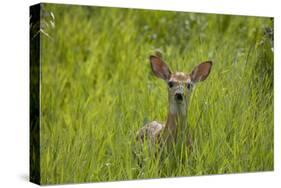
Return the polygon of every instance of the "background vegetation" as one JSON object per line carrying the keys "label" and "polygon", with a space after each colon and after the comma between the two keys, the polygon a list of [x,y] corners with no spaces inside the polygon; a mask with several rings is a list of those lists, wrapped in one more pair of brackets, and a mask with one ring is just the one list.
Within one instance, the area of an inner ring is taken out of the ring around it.
{"label": "background vegetation", "polygon": [[[60,5],[49,4],[42,6],[41,21],[41,118],[40,146],[41,183],[46,184],[136,179],[246,172],[273,170],[273,57],[272,34],[273,20],[269,18],[159,11]],[[172,69],[189,72],[196,64],[211,59],[214,63],[211,74],[207,80],[197,85],[192,95],[188,113],[188,121],[194,144],[193,151],[185,154],[185,162],[173,160],[167,155],[160,158],[145,152],[141,166],[133,153],[136,144],[134,140],[136,131],[147,122],[154,120],[165,121],[167,112],[167,89],[165,83],[152,75],[147,57],[157,49],[161,50],[167,63]]]}

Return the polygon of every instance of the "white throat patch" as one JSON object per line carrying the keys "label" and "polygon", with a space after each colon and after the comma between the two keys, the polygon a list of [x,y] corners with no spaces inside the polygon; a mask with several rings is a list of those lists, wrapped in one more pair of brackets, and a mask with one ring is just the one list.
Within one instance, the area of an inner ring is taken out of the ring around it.
{"label": "white throat patch", "polygon": [[175,114],[179,113],[180,114],[185,115],[187,112],[187,108],[186,103],[182,102],[184,103],[177,103],[176,101],[172,101],[174,102],[171,102],[169,107],[170,109],[169,108],[170,113]]}

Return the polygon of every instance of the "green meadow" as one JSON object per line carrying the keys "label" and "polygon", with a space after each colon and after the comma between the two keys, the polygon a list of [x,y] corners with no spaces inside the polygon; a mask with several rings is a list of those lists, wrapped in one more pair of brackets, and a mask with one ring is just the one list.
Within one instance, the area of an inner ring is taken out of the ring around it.
{"label": "green meadow", "polygon": [[[41,53],[40,62],[41,66],[40,107],[41,118],[40,131],[40,184],[74,183],[188,176],[263,171],[270,171],[274,169],[273,74],[273,41],[272,37],[273,19],[261,17],[239,16],[131,9],[43,4],[41,14]],[[197,84],[192,94],[188,111],[188,124],[193,141],[193,151],[176,153],[179,157],[171,157],[168,152],[160,156],[151,154],[146,144],[142,145],[135,140],[136,132],[146,123],[154,120],[165,122],[167,114],[168,97],[167,86],[164,81],[156,78],[151,71],[148,57],[157,50],[161,51],[165,61],[173,71],[191,72],[194,66],[209,59],[214,62],[210,75],[205,81]],[[135,154],[135,149],[143,147],[141,160]]]}

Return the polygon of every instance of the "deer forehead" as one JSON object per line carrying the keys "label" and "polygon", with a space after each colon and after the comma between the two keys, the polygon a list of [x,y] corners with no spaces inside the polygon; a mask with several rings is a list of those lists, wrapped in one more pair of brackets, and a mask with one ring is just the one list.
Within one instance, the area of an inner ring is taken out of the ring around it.
{"label": "deer forehead", "polygon": [[187,82],[191,80],[190,75],[188,75],[182,72],[176,72],[172,74],[170,78],[170,81],[181,82]]}

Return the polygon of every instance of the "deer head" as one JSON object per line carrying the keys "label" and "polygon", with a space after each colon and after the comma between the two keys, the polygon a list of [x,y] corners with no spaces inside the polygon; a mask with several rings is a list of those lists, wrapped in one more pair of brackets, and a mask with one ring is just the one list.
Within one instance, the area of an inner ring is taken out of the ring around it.
{"label": "deer head", "polygon": [[169,68],[159,56],[152,55],[149,57],[150,61],[152,70],[154,74],[158,77],[162,79],[166,82],[168,87],[169,105],[169,113],[174,114],[180,114],[185,115],[187,110],[189,99],[192,89],[196,83],[200,81],[204,81],[208,76],[210,72],[212,65],[212,61],[207,61],[200,64],[195,67],[191,73],[177,72],[172,73]]}

